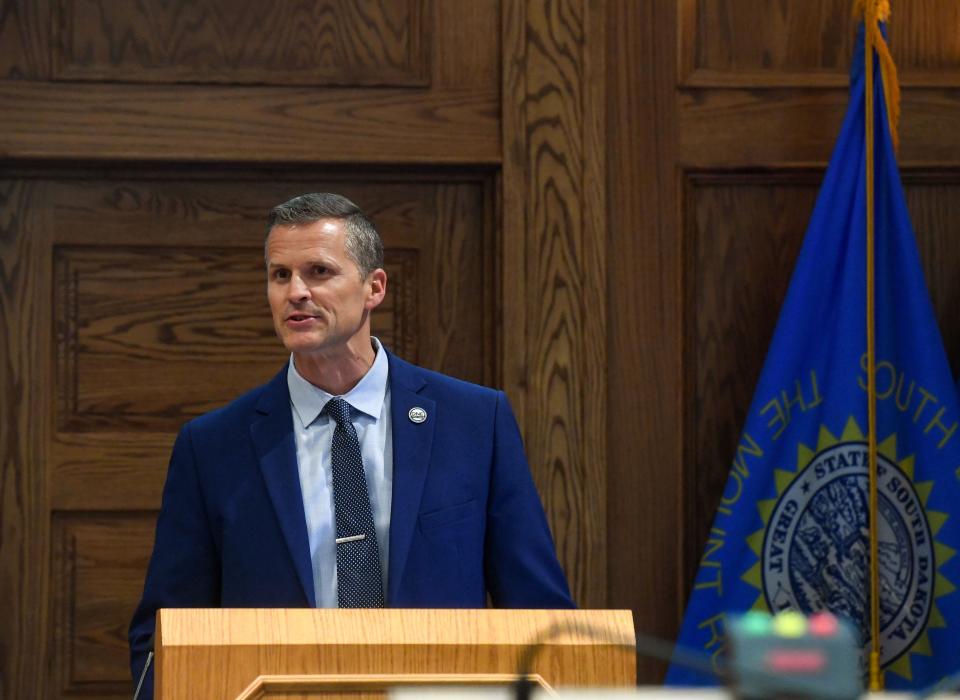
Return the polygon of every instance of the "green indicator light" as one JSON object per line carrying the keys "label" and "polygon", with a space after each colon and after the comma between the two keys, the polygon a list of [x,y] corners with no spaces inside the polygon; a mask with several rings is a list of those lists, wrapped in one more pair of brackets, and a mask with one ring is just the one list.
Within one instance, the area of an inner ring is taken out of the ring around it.
{"label": "green indicator light", "polygon": [[780,636],[790,638],[796,638],[801,637],[807,632],[807,621],[803,615],[794,611],[786,611],[776,615],[773,619],[773,628],[775,633]]}
{"label": "green indicator light", "polygon": [[770,627],[770,616],[762,612],[756,611],[752,611],[747,613],[741,618],[740,627],[744,634],[761,636],[769,633]]}

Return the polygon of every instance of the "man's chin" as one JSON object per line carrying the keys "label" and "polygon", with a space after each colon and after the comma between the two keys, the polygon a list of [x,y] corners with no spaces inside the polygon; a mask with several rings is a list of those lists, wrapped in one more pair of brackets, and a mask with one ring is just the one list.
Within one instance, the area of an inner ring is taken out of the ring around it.
{"label": "man's chin", "polygon": [[322,337],[309,337],[305,334],[285,334],[282,341],[287,351],[296,354],[310,354],[316,352],[325,350],[327,345],[327,339]]}

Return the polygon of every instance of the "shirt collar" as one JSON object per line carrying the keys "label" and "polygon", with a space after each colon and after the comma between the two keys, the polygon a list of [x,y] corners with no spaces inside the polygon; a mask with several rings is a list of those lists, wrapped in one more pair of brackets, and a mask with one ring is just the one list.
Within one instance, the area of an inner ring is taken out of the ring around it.
{"label": "shirt collar", "polygon": [[[381,343],[373,336],[371,340],[375,351],[375,359],[371,367],[356,385],[347,393],[342,396],[353,408],[370,417],[375,421],[380,417],[386,394],[389,364]],[[333,395],[313,385],[299,374],[295,366],[293,355],[291,354],[288,367],[287,380],[292,405],[303,427],[308,427],[314,422]]]}

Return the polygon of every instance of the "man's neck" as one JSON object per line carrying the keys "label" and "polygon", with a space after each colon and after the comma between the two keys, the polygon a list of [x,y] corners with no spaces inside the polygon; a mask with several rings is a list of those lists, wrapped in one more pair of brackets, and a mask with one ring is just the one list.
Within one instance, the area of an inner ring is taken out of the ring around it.
{"label": "man's neck", "polygon": [[332,395],[339,396],[346,394],[364,377],[374,362],[376,355],[369,337],[364,340],[358,339],[332,353],[294,353],[294,362],[298,373],[310,383]]}

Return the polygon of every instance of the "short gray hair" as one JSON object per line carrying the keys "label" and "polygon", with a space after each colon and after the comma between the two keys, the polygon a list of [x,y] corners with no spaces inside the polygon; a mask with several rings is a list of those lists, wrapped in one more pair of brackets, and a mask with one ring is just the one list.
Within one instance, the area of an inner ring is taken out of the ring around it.
{"label": "short gray hair", "polygon": [[347,254],[356,265],[364,279],[374,270],[383,267],[383,242],[374,225],[357,205],[345,197],[332,193],[308,193],[293,198],[272,208],[268,216],[267,237],[275,226],[296,226],[310,224],[323,219],[334,219],[343,221],[346,234],[345,246]]}

